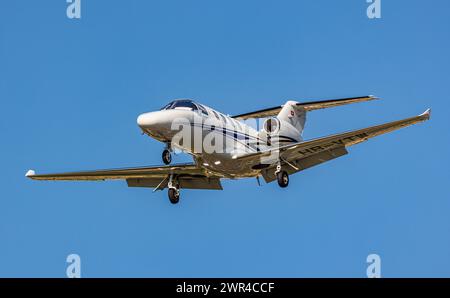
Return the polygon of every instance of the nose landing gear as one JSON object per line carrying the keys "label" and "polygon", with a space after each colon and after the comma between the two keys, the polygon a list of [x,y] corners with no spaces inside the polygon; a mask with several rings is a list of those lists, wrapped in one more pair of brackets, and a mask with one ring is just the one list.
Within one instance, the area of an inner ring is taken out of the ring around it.
{"label": "nose landing gear", "polygon": [[162,153],[162,159],[165,165],[166,163],[166,165],[170,164],[172,159],[170,150],[169,149],[165,149]]}

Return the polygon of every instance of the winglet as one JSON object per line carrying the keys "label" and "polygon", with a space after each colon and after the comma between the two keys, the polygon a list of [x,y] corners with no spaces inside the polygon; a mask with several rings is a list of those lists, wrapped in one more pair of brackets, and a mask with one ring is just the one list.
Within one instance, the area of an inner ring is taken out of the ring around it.
{"label": "winglet", "polygon": [[25,176],[27,177],[31,177],[35,175],[35,171],[33,170],[28,170]]}
{"label": "winglet", "polygon": [[431,110],[429,107],[426,111],[419,115],[419,116],[423,116],[424,117],[428,120],[430,119],[431,115]]}

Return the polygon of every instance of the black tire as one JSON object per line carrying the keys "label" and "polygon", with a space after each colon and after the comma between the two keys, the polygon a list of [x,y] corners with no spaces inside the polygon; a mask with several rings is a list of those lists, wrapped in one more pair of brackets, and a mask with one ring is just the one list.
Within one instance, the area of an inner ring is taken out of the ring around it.
{"label": "black tire", "polygon": [[277,180],[280,187],[284,188],[288,186],[289,182],[289,177],[286,171],[281,171],[277,173]]}
{"label": "black tire", "polygon": [[177,204],[179,202],[180,194],[178,190],[174,188],[169,188],[168,193],[169,199],[172,204]]}
{"label": "black tire", "polygon": [[165,149],[162,153],[162,159],[164,163],[165,164],[167,165],[171,163],[171,154],[169,150]]}

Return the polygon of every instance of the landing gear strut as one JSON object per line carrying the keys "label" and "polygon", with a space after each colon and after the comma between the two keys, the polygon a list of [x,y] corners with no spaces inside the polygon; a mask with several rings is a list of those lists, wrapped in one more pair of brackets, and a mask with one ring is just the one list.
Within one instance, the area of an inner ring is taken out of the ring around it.
{"label": "landing gear strut", "polygon": [[167,149],[165,149],[162,153],[162,159],[164,163],[165,164],[167,165],[171,163],[172,158],[171,156],[171,152]]}

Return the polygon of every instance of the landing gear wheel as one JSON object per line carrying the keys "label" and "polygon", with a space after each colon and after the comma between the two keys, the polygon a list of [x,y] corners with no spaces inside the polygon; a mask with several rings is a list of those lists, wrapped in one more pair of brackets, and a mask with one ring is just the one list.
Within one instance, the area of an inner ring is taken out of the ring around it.
{"label": "landing gear wheel", "polygon": [[169,199],[172,204],[177,204],[179,202],[180,194],[179,190],[174,188],[169,188],[168,193]]}
{"label": "landing gear wheel", "polygon": [[169,150],[167,149],[165,149],[162,153],[162,159],[164,163],[165,164],[167,165],[171,163],[171,154]]}
{"label": "landing gear wheel", "polygon": [[281,171],[276,174],[278,183],[280,187],[284,188],[288,186],[289,182],[289,177],[286,171]]}

